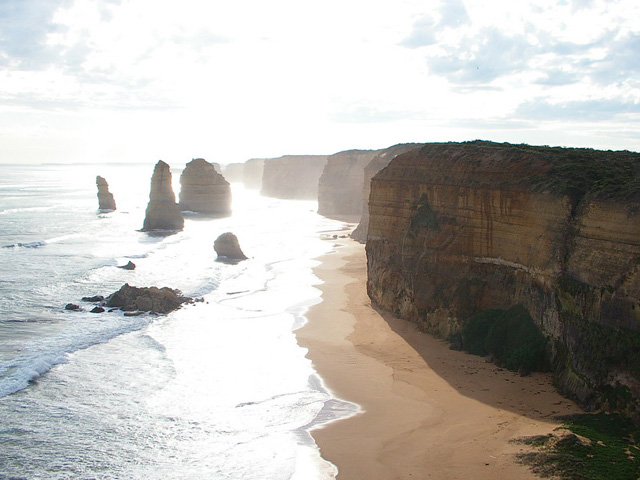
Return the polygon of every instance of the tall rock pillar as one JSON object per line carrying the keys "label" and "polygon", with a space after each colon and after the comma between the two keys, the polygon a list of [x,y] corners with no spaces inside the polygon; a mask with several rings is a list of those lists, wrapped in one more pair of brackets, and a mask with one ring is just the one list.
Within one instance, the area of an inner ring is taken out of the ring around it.
{"label": "tall rock pillar", "polygon": [[143,227],[142,231],[159,230],[181,230],[184,225],[184,220],[178,206],[175,201],[175,195],[172,186],[172,178],[169,165],[161,160],[155,166],[151,181],[149,202],[147,208]]}
{"label": "tall rock pillar", "polygon": [[108,183],[102,176],[96,176],[96,182],[98,190],[97,195],[99,203],[99,210],[116,210],[116,206],[115,201],[113,195],[109,191]]}

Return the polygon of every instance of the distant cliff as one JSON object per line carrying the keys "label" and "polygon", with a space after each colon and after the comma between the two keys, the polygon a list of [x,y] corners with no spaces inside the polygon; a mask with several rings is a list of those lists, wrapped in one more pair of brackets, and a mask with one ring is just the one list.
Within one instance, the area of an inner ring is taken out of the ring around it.
{"label": "distant cliff", "polygon": [[351,235],[352,238],[361,243],[365,243],[368,231],[369,215],[368,201],[369,201],[371,179],[383,168],[387,166],[392,159],[401,154],[406,152],[423,146],[423,144],[410,143],[395,145],[383,150],[379,151],[364,168],[362,187],[361,191],[362,205],[360,222]]}
{"label": "distant cliff", "polygon": [[246,188],[258,190],[262,189],[262,182],[265,159],[259,158],[247,160],[244,164],[243,175],[243,181]]}
{"label": "distant cliff", "polygon": [[318,195],[318,182],[327,161],[327,156],[313,155],[288,155],[282,157],[265,160],[262,178],[261,194],[265,196],[286,199],[299,199],[316,200]]}
{"label": "distant cliff", "polygon": [[[516,332],[507,328],[527,316],[545,337],[546,353],[559,389],[587,408],[604,407],[626,411],[640,420],[640,153],[631,153],[472,142],[466,143],[429,144],[398,156],[371,180],[370,216],[367,246],[369,296],[380,306],[418,324],[424,330],[448,338],[470,339],[470,324],[479,329],[496,311],[517,313],[500,325],[502,337],[511,341]],[[528,344],[512,355],[527,355]]]}
{"label": "distant cliff", "polygon": [[244,180],[244,171],[245,163],[232,163],[226,165],[223,170],[222,173],[227,181],[231,183],[242,183]]}
{"label": "distant cliff", "polygon": [[231,213],[231,190],[229,184],[213,165],[202,158],[192,160],[187,164],[181,175],[180,180],[181,185],[179,206],[182,211],[189,211],[212,215],[227,215]]}
{"label": "distant cliff", "polygon": [[341,217],[347,215],[360,215],[362,211],[362,192],[364,180],[364,169],[379,151],[373,150],[350,150],[337,153],[328,157],[327,162],[319,179],[318,188],[318,213],[328,217]]}

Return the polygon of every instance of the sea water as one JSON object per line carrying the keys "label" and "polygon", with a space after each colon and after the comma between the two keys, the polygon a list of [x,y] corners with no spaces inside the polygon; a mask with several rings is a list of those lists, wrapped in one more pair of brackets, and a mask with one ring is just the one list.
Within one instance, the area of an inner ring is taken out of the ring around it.
{"label": "sea water", "polygon": [[[336,399],[325,388],[295,338],[294,330],[304,323],[305,309],[321,300],[312,269],[318,257],[335,247],[327,232],[343,228],[344,224],[317,215],[317,202],[271,199],[232,184],[233,214],[221,219],[186,213],[184,231],[162,236],[141,232],[153,165],[0,165],[0,479],[332,479],[338,473],[335,466],[322,459],[309,431],[320,423],[352,414],[357,406]],[[80,301],[83,296],[108,295],[124,285],[170,287],[202,300],[165,315],[124,316],[121,312],[89,313],[93,305]],[[217,263],[212,241],[227,230],[237,235],[248,260],[235,264]],[[105,176],[116,199],[117,211],[98,212],[95,175]],[[64,310],[67,303],[80,304],[82,311]],[[117,268],[130,261],[137,265],[134,271]],[[179,192],[178,170],[173,169],[175,192]]]}

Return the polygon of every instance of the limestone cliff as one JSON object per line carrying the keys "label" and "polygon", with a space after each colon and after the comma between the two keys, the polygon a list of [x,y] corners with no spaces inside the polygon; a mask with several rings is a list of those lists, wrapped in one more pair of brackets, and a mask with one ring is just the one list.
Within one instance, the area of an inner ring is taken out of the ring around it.
{"label": "limestone cliff", "polygon": [[640,420],[640,234],[640,154],[473,142],[426,145],[397,157],[371,180],[370,219],[367,246],[369,295],[378,305],[418,324],[423,329],[446,338],[456,334],[479,312],[522,306],[548,341],[548,353],[558,387],[587,408],[606,407],[625,410]]}
{"label": "limestone cliff", "polygon": [[328,157],[327,162],[319,179],[318,188],[318,213],[331,218],[341,218],[347,215],[360,215],[362,211],[362,192],[364,180],[364,169],[379,151],[373,150],[350,150],[337,153]]}
{"label": "limestone cliff", "polygon": [[149,201],[146,212],[142,231],[161,230],[181,230],[185,224],[179,208],[175,201],[175,196],[172,185],[172,178],[169,165],[161,160],[155,166],[151,181]]}
{"label": "limestone cliff", "polygon": [[116,206],[114,198],[112,193],[110,193],[107,181],[101,176],[97,176],[96,179],[97,188],[98,190],[97,195],[99,203],[99,210],[109,210],[111,211],[116,210]]}
{"label": "limestone cliff", "polygon": [[288,155],[282,157],[265,160],[262,179],[261,194],[265,196],[286,199],[295,199],[316,200],[318,195],[318,182],[327,161],[327,156],[313,155]]}
{"label": "limestone cliff", "polygon": [[231,190],[229,184],[213,165],[202,158],[192,160],[187,164],[180,177],[181,188],[179,206],[182,211],[189,211],[212,215],[228,215],[231,211]]}
{"label": "limestone cliff", "polygon": [[265,159],[259,158],[255,158],[246,161],[244,165],[243,180],[245,187],[250,189],[259,190],[262,188],[262,182]]}
{"label": "limestone cliff", "polygon": [[391,160],[397,156],[408,151],[421,147],[423,144],[410,143],[408,144],[398,144],[377,152],[370,162],[364,167],[361,195],[361,205],[362,205],[360,222],[351,235],[352,238],[361,243],[365,243],[368,231],[369,217],[369,211],[368,204],[370,192],[370,186],[371,180],[375,174],[388,165]]}
{"label": "limestone cliff", "polygon": [[244,182],[244,171],[245,163],[232,163],[226,165],[223,170],[224,177],[228,182],[233,183],[240,183]]}

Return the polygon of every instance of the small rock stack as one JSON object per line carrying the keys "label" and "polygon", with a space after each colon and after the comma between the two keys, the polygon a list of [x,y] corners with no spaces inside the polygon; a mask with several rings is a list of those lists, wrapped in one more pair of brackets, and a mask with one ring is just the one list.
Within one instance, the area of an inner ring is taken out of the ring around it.
{"label": "small rock stack", "polygon": [[116,206],[115,201],[113,195],[109,191],[108,183],[102,176],[96,176],[96,182],[98,190],[97,195],[99,203],[99,210],[111,211],[116,210]]}

